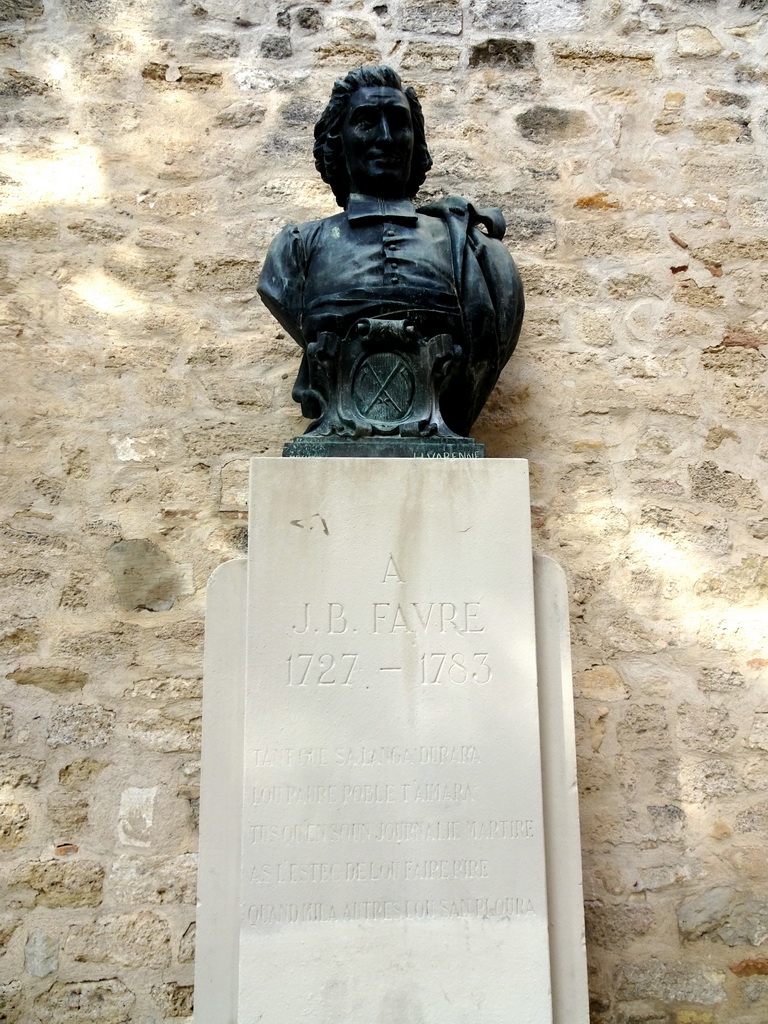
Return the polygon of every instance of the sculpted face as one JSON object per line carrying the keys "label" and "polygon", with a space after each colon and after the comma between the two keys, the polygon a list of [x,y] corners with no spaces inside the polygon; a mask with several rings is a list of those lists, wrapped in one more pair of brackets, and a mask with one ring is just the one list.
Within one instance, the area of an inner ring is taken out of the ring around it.
{"label": "sculpted face", "polygon": [[375,86],[358,88],[351,96],[341,134],[347,167],[353,191],[382,198],[402,198],[410,176],[414,139],[410,107],[407,98],[399,89]]}

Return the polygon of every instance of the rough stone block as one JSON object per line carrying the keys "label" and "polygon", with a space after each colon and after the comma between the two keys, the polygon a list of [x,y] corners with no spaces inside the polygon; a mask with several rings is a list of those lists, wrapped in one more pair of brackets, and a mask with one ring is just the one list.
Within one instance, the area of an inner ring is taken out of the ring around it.
{"label": "rough stone block", "polygon": [[616,669],[603,665],[593,667],[580,674],[576,680],[576,695],[595,700],[625,700],[629,694],[629,690]]}
{"label": "rough stone block", "polygon": [[9,754],[0,757],[0,786],[14,788],[25,786],[38,787],[45,768],[45,762],[41,760],[35,760],[16,754]]}
{"label": "rough stone block", "polygon": [[20,872],[19,880],[36,891],[35,904],[51,908],[74,907],[89,907],[98,906],[101,902],[104,877],[104,869],[98,862],[83,860],[57,861],[33,862]]}
{"label": "rough stone block", "polygon": [[188,677],[182,676],[170,675],[140,679],[123,694],[127,697],[151,704],[166,704],[178,701],[199,700],[202,696],[202,679],[197,675]]}
{"label": "rough stone block", "polygon": [[752,726],[748,741],[748,745],[753,748],[768,751],[768,710],[759,710],[753,717]]}
{"label": "rough stone block", "polygon": [[728,886],[719,886],[688,898],[681,903],[677,911],[678,928],[682,937],[688,940],[696,939],[714,931],[723,921],[736,894],[735,890]]}
{"label": "rough stone block", "polygon": [[593,943],[601,948],[608,949],[624,948],[632,944],[634,940],[648,933],[652,928],[654,921],[653,911],[645,900],[615,905],[607,905],[599,901],[587,901],[585,905],[586,933],[588,947]]}
{"label": "rough stone block", "polygon": [[734,765],[719,759],[699,761],[696,765],[684,767],[680,772],[681,795],[684,800],[695,803],[726,796],[732,796],[739,792],[741,786],[738,772]]}
{"label": "rough stone block", "polygon": [[430,68],[435,71],[449,71],[458,67],[461,55],[460,49],[448,44],[424,42],[411,42],[407,45],[400,63],[402,68],[406,70],[423,69]]}
{"label": "rough stone block", "polygon": [[219,259],[213,260],[197,261],[186,285],[188,290],[209,289],[221,292],[254,291],[258,275],[259,266],[256,261],[245,259]]}
{"label": "rough stone block", "polygon": [[494,30],[513,31],[522,27],[524,22],[525,0],[474,0],[472,7],[473,24],[478,28],[485,28]]}
{"label": "rough stone block", "polygon": [[327,44],[319,47],[316,52],[319,66],[325,66],[339,68],[340,73],[345,73],[352,67],[369,64],[374,65],[382,62],[382,54],[378,49],[358,43],[354,41]]}
{"label": "rough stone block", "polygon": [[81,689],[88,679],[87,673],[71,668],[48,666],[35,666],[17,670],[8,674],[9,678],[19,685],[33,685],[55,694],[68,693]]}
{"label": "rough stone block", "polygon": [[668,962],[652,959],[644,964],[620,964],[616,971],[617,997],[624,1000],[653,998],[661,1000],[708,1005],[724,1002],[726,997],[723,986],[724,976],[722,972],[707,969],[698,965],[681,962]]}
{"label": "rough stone block", "polygon": [[79,982],[55,982],[48,991],[37,997],[33,1006],[41,1024],[128,1024],[132,1019],[132,1011],[136,996],[117,978],[103,980]]}
{"label": "rough stone block", "polygon": [[647,807],[656,840],[660,842],[674,842],[682,838],[685,821],[685,813],[679,806],[669,804],[665,805],[652,805]]}
{"label": "rough stone block", "polygon": [[290,38],[287,34],[272,34],[266,36],[261,40],[260,47],[261,54],[264,58],[278,60],[286,59],[292,56],[293,51]]}
{"label": "rough stone block", "polygon": [[716,935],[728,946],[750,945],[756,947],[763,946],[768,939],[768,900],[746,896],[734,900],[727,910],[724,920],[717,929]]}
{"label": "rough stone block", "polygon": [[2,913],[0,916],[0,956],[4,956],[7,951],[8,945],[14,933],[21,922],[21,918],[15,914],[9,913]]}
{"label": "rough stone block", "polygon": [[111,547],[107,553],[107,566],[113,577],[121,606],[131,610],[166,611],[173,607],[178,599],[193,592],[191,580],[191,566],[175,564],[167,554],[147,539],[122,540]]}
{"label": "rough stone block", "polygon": [[116,858],[109,876],[108,887],[110,895],[115,902],[127,905],[181,903],[195,905],[197,855],[184,854],[177,857],[145,856],[127,856]]}
{"label": "rough stone block", "polygon": [[624,712],[624,716],[617,726],[617,737],[622,748],[626,750],[661,749],[668,747],[670,742],[666,710],[664,706],[659,704],[649,705],[630,704]]}
{"label": "rough stone block", "polygon": [[177,960],[181,963],[193,962],[195,954],[195,945],[196,925],[193,921],[187,928],[181,937]]}
{"label": "rough stone block", "polygon": [[714,752],[721,752],[731,749],[738,728],[731,722],[728,710],[721,707],[703,707],[684,702],[677,709],[678,719],[677,730],[679,738],[688,746],[696,749]]}
{"label": "rough stone block", "polygon": [[118,964],[129,967],[153,967],[168,966],[171,961],[171,933],[169,921],[151,911],[143,910],[134,912],[98,918],[94,921],[70,926],[65,946],[66,953],[77,961]]}
{"label": "rough stone block", "polygon": [[759,540],[763,540],[768,538],[768,518],[763,518],[761,519],[753,519],[748,521],[747,528],[752,536]]}
{"label": "rough stone block", "polygon": [[232,35],[204,32],[189,42],[189,50],[192,55],[198,57],[203,57],[216,60],[237,57],[240,52],[240,42]]}
{"label": "rough stone block", "polygon": [[[23,616],[11,614],[0,627],[0,652],[7,654],[17,654],[35,652],[39,643],[39,620],[30,616]],[[20,578],[19,582],[22,586],[26,585],[26,581]]]}
{"label": "rough stone block", "polygon": [[38,18],[42,16],[44,12],[44,5],[43,0],[0,0],[0,22],[9,21],[13,21],[19,19],[29,20]]}
{"label": "rough stone block", "polygon": [[713,666],[706,666],[701,669],[697,682],[698,688],[704,692],[733,693],[737,690],[744,688],[746,684],[744,676],[736,670],[729,671]]}
{"label": "rough stone block", "polygon": [[457,0],[404,0],[400,13],[400,26],[403,30],[421,33],[425,33],[459,35],[462,31],[463,25],[463,15],[461,3]]}
{"label": "rough stone block", "polygon": [[768,802],[762,802],[742,811],[737,816],[735,830],[738,833],[751,833],[755,834],[761,838],[768,840]]}
{"label": "rough stone block", "polygon": [[172,254],[150,258],[145,251],[125,247],[109,253],[104,260],[104,269],[115,279],[137,289],[151,288],[165,285],[175,277],[178,255]]}
{"label": "rough stone block", "polygon": [[182,65],[175,65],[157,62],[150,62],[142,68],[141,75],[143,79],[156,86],[167,88],[181,88],[196,91],[222,87],[223,81],[223,75],[219,72],[213,72],[203,69]]}
{"label": "rough stone block", "polygon": [[233,103],[217,113],[215,119],[217,124],[223,127],[237,129],[262,122],[266,112],[263,106],[253,101],[244,100]]}
{"label": "rough stone block", "polygon": [[65,837],[71,838],[88,820],[89,801],[86,795],[82,793],[60,790],[53,793],[49,798],[47,804],[48,814],[52,822]]}
{"label": "rough stone block", "polygon": [[41,929],[33,928],[29,933],[25,947],[25,970],[34,977],[43,978],[57,970],[58,966],[58,960],[59,942],[57,937],[46,935]]}
{"label": "rough stone block", "polygon": [[571,298],[583,299],[593,297],[597,291],[597,281],[593,275],[578,268],[541,263],[529,263],[518,266],[524,283],[526,296],[539,295],[554,299]]}
{"label": "rough stone block", "polygon": [[532,41],[500,38],[492,38],[471,47],[469,61],[471,67],[481,67],[486,66],[506,68],[527,68],[532,66],[534,61],[535,45]]}
{"label": "rough stone block", "polygon": [[17,980],[12,982],[0,984],[0,1018],[4,1024],[19,1024],[23,1010],[23,993],[21,985]]}
{"label": "rough stone block", "polygon": [[160,986],[155,986],[152,990],[153,997],[162,1015],[169,1018],[183,1018],[191,1016],[193,1007],[193,986],[180,984],[176,982],[170,982]]}
{"label": "rough stone block", "polygon": [[116,712],[97,704],[91,705],[62,705],[55,709],[51,717],[48,733],[48,746],[57,746],[75,744],[86,749],[104,746],[108,743],[114,730]]}
{"label": "rough stone block", "polygon": [[690,124],[691,130],[696,138],[709,143],[728,144],[738,142],[752,142],[752,134],[749,120],[742,117],[721,117],[719,118],[708,118],[695,121]]}
{"label": "rough stone block", "polygon": [[704,369],[715,371],[726,377],[730,377],[736,380],[747,380],[761,377],[767,366],[765,358],[759,350],[747,344],[737,345],[730,343],[703,350],[701,363]]}
{"label": "rough stone block", "polygon": [[317,7],[307,5],[299,8],[295,14],[297,26],[308,33],[315,33],[321,30],[323,26],[323,18],[321,13]]}
{"label": "rough stone block", "polygon": [[561,221],[558,227],[558,234],[562,241],[563,255],[569,257],[586,258],[615,255],[617,251],[622,251],[625,257],[662,253],[666,246],[655,226],[632,223],[626,224],[604,219],[599,222],[584,223],[571,221]]}
{"label": "rough stone block", "polygon": [[622,76],[633,73],[644,75],[654,75],[656,71],[653,51],[635,47],[607,46],[597,42],[558,41],[551,44],[550,48],[556,64],[564,69],[579,71],[595,71],[601,73],[619,72]]}
{"label": "rough stone block", "polygon": [[0,70],[0,99],[20,99],[36,95],[43,95],[50,91],[50,85],[35,76],[7,67]]}
{"label": "rough stone block", "polygon": [[82,757],[59,769],[59,781],[62,786],[75,786],[87,783],[107,766],[105,762],[88,757]]}
{"label": "rough stone block", "polygon": [[205,382],[205,387],[214,405],[218,408],[237,406],[254,407],[266,412],[271,409],[274,399],[274,390],[272,386],[245,379],[242,374],[223,374],[214,376],[213,373]]}
{"label": "rough stone block", "polygon": [[24,840],[30,817],[29,810],[25,804],[16,801],[0,800],[0,850],[7,851],[14,849]]}
{"label": "rough stone block", "polygon": [[233,24],[242,29],[248,29],[262,24],[267,18],[269,11],[268,0],[237,0],[233,4],[232,0],[206,0],[204,11],[213,19]]}
{"label": "rough stone block", "polygon": [[130,737],[150,750],[167,753],[172,752],[194,752],[200,749],[201,725],[199,713],[189,713],[185,716],[183,711],[168,713],[153,710],[128,723],[127,729]]}
{"label": "rough stone block", "polygon": [[695,593],[702,595],[709,595],[732,602],[738,602],[748,607],[762,603],[768,595],[768,558],[755,554],[747,557],[724,573],[710,573],[700,578],[695,587]]}
{"label": "rough stone block", "polygon": [[244,459],[226,463],[221,469],[221,490],[220,509],[224,511],[243,511],[247,510],[248,494],[248,461]]}
{"label": "rough stone block", "polygon": [[677,51],[680,56],[689,57],[709,57],[721,53],[723,48],[717,39],[709,29],[703,26],[694,25],[685,27],[677,31]]}
{"label": "rough stone block", "polygon": [[689,467],[692,498],[696,501],[715,504],[727,509],[734,509],[740,506],[750,508],[759,508],[762,502],[756,482],[742,477],[730,470],[722,470],[711,460]]}

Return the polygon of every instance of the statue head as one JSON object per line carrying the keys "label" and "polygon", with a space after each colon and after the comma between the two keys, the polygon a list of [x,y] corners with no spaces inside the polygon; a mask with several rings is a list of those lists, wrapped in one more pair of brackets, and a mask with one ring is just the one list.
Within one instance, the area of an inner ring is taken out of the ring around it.
{"label": "statue head", "polygon": [[323,180],[330,185],[340,206],[345,207],[351,190],[385,198],[413,198],[423,182],[432,162],[426,143],[421,105],[413,89],[402,85],[399,75],[390,67],[381,65],[374,67],[360,67],[335,82],[328,105],[316,125],[314,150],[315,162]]}

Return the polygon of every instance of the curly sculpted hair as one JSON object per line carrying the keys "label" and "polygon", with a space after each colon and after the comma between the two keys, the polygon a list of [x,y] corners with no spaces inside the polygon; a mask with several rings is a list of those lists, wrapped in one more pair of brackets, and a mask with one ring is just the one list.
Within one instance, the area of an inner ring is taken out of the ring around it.
{"label": "curly sculpted hair", "polygon": [[359,67],[348,73],[345,78],[335,81],[329,102],[314,129],[315,142],[313,151],[316,166],[324,182],[330,185],[339,206],[346,207],[350,192],[350,183],[342,144],[341,133],[351,95],[362,87],[375,86],[398,89],[404,94],[410,106],[414,138],[414,147],[410,174],[405,193],[408,198],[414,198],[433,163],[426,142],[422,108],[413,88],[403,86],[399,74],[387,65]]}

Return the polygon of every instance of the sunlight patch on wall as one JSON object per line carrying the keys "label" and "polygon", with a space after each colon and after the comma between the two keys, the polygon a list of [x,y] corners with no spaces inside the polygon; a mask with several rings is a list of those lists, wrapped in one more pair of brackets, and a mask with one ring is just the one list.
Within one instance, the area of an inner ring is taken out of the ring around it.
{"label": "sunlight patch on wall", "polygon": [[669,573],[674,573],[680,581],[694,579],[699,570],[698,566],[691,565],[691,555],[681,550],[680,546],[654,533],[638,529],[633,532],[632,539],[633,546],[637,548],[648,563],[657,569]]}
{"label": "sunlight patch on wall", "polygon": [[768,632],[766,625],[768,621],[768,606],[762,602],[755,607],[745,609],[743,606],[723,608],[721,603],[717,608],[701,609],[686,622],[683,616],[684,624],[696,629],[699,634],[711,639],[719,648],[753,654],[760,654],[765,651]]}
{"label": "sunlight patch on wall", "polygon": [[129,289],[112,278],[99,268],[94,268],[85,274],[73,279],[68,288],[80,299],[99,312],[122,316],[129,315],[136,315],[144,311],[144,303],[136,297]]}
{"label": "sunlight patch on wall", "polygon": [[7,212],[26,212],[32,204],[45,205],[68,205],[75,206],[106,201],[105,181],[98,149],[92,146],[78,145],[71,150],[65,150],[53,157],[34,157],[16,153],[0,155],[0,173],[7,175],[21,186],[13,197],[3,203]]}

